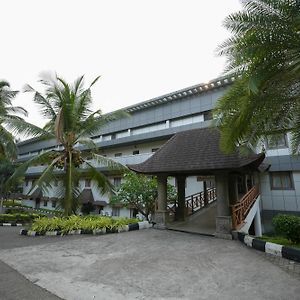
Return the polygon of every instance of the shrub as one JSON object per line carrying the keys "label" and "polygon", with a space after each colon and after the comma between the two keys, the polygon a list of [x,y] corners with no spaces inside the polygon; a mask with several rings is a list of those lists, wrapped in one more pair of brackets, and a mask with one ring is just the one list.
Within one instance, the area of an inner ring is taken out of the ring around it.
{"label": "shrub", "polygon": [[23,223],[28,223],[37,218],[41,216],[37,214],[30,214],[16,213],[14,214],[0,214],[0,223],[12,222]]}
{"label": "shrub", "polygon": [[285,236],[287,239],[294,243],[300,243],[300,217],[297,216],[280,214],[273,218],[273,224],[275,228],[275,231],[277,234]]}
{"label": "shrub", "polygon": [[78,230],[91,231],[97,229],[101,229],[116,230],[126,225],[138,222],[138,219],[120,218],[114,218],[98,216],[88,216],[84,217],[76,216],[72,216],[68,217],[60,217],[48,218],[44,217],[36,219],[31,226],[31,230],[35,231],[41,234],[45,234],[46,231],[60,231],[63,235],[73,230]]}

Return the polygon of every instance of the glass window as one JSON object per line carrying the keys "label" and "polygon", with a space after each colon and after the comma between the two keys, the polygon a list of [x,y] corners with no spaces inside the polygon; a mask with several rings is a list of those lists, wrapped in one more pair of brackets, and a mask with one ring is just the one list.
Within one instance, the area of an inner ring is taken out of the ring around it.
{"label": "glass window", "polygon": [[286,148],[288,147],[287,138],[286,134],[282,134],[272,137],[268,137],[266,141],[267,147],[267,149],[271,149]]}
{"label": "glass window", "polygon": [[89,179],[85,179],[85,187],[91,187],[91,180]]}
{"label": "glass window", "polygon": [[213,115],[211,110],[207,111],[206,110],[203,114],[204,118],[204,121],[212,120],[213,119]]}
{"label": "glass window", "polygon": [[134,150],[133,153],[133,155],[135,155],[139,154],[139,150]]}
{"label": "glass window", "polygon": [[52,208],[55,208],[56,206],[56,201],[53,201],[52,199]]}
{"label": "glass window", "polygon": [[270,172],[271,188],[273,190],[281,190],[294,189],[292,174],[291,172]]}
{"label": "glass window", "polygon": [[120,216],[120,208],[114,207],[112,209],[112,216]]}
{"label": "glass window", "polygon": [[43,205],[45,208],[47,205],[47,200],[44,200]]}

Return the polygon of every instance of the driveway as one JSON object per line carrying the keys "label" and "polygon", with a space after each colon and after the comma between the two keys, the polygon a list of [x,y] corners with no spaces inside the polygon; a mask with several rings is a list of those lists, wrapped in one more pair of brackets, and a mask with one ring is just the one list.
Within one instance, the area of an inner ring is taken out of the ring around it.
{"label": "driveway", "polygon": [[[0,258],[36,284],[65,299],[83,300],[88,299],[219,299],[300,299],[300,289],[299,280],[267,260],[254,250],[246,247],[238,242],[176,232],[149,229],[140,231],[100,236],[68,238],[53,237],[45,238],[50,243],[0,251]],[[36,244],[41,238],[34,238],[26,237]]]}

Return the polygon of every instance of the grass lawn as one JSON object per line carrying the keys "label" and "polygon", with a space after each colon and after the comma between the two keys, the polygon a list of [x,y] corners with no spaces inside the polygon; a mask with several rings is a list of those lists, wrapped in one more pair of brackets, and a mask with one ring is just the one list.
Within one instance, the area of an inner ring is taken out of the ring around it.
{"label": "grass lawn", "polygon": [[300,251],[300,243],[294,244],[296,243],[293,243],[287,239],[283,237],[279,236],[272,236],[264,235],[261,237],[258,238],[260,239],[269,242],[270,242],[286,246],[293,248],[299,249]]}

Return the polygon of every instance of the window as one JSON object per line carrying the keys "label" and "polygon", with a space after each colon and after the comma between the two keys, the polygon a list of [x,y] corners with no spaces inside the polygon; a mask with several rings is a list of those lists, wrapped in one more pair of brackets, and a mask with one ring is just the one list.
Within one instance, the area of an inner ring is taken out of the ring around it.
{"label": "window", "polygon": [[155,152],[160,149],[158,148],[152,148],[153,149],[150,151]]}
{"label": "window", "polygon": [[139,150],[134,150],[133,153],[133,155],[138,155],[139,154]]}
{"label": "window", "polygon": [[49,201],[45,200],[43,202],[43,206],[46,207],[47,207],[47,202]]}
{"label": "window", "polygon": [[268,137],[266,141],[267,149],[271,149],[286,148],[288,147],[287,138],[286,134],[281,134],[274,137]]}
{"label": "window", "polygon": [[115,153],[114,156],[117,157],[121,157],[122,155],[122,153]]}
{"label": "window", "polygon": [[112,180],[114,180],[114,186],[117,188],[119,188],[121,184],[121,177],[116,177]]}
{"label": "window", "polygon": [[56,206],[56,201],[52,200],[52,208],[55,208]]}
{"label": "window", "polygon": [[85,179],[85,187],[91,187],[91,180],[89,179]]}
{"label": "window", "polygon": [[112,216],[120,216],[120,208],[116,207],[113,207],[112,210]]}
{"label": "window", "polygon": [[205,111],[203,114],[204,117],[204,121],[212,120],[213,118],[212,112],[210,109],[209,111]]}
{"label": "window", "polygon": [[271,188],[273,190],[283,190],[294,189],[293,179],[292,176],[292,172],[270,172]]}

